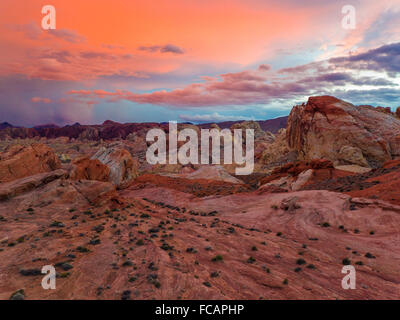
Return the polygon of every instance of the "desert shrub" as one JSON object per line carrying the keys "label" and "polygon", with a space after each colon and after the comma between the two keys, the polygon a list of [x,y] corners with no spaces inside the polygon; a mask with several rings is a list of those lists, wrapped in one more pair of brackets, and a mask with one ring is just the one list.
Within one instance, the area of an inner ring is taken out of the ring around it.
{"label": "desert shrub", "polygon": [[210,260],[214,262],[223,261],[223,257],[221,255],[217,255]]}
{"label": "desert shrub", "polygon": [[255,262],[256,260],[254,257],[250,256],[247,261],[247,263],[250,263],[251,264]]}
{"label": "desert shrub", "polygon": [[86,253],[90,251],[89,249],[83,246],[79,246],[75,249],[78,251],[82,253]]}
{"label": "desert shrub", "polygon": [[376,257],[370,253],[368,251],[365,255],[365,257],[371,259],[375,259]]}

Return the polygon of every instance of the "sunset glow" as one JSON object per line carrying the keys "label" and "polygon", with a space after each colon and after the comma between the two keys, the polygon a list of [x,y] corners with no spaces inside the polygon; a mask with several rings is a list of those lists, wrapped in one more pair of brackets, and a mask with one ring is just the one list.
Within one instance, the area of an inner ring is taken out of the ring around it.
{"label": "sunset glow", "polygon": [[[304,101],[305,97],[315,94],[332,94],[357,104],[368,103],[379,104],[393,108],[400,104],[397,76],[399,71],[399,58],[400,4],[396,1],[352,1],[357,13],[357,27],[353,30],[344,30],[341,25],[343,3],[339,1],[322,2],[318,1],[228,1],[162,0],[153,2],[120,0],[77,1],[54,0],[51,4],[56,8],[57,30],[42,30],[41,25],[43,1],[33,0],[3,0],[0,4],[0,93],[1,97],[0,118],[16,125],[30,126],[46,123],[97,123],[110,119],[122,122],[213,119],[211,115],[216,114],[226,118],[265,119],[287,114],[293,103]],[[377,51],[364,59],[361,55],[389,45],[390,50],[378,58]],[[390,64],[383,61],[388,53],[390,57]]]}

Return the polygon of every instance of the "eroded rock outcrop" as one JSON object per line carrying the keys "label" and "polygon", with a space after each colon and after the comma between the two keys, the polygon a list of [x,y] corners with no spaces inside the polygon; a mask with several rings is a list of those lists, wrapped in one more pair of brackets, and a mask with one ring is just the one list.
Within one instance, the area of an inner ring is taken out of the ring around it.
{"label": "eroded rock outcrop", "polygon": [[89,127],[83,131],[79,136],[78,139],[83,140],[98,140],[99,138],[99,131],[97,128]]}
{"label": "eroded rock outcrop", "polygon": [[400,134],[397,135],[391,138],[389,142],[391,151],[393,157],[400,157]]}
{"label": "eroded rock outcrop", "polygon": [[75,160],[73,163],[73,168],[70,174],[70,179],[75,180],[83,179],[86,180],[92,180],[105,181],[103,182],[109,181],[110,177],[110,168],[106,165],[101,162],[97,159],[90,159],[87,157],[86,157]]}
{"label": "eroded rock outcrop", "polygon": [[368,167],[369,166],[367,161],[364,157],[361,149],[357,147],[346,145],[341,148],[338,154],[338,159],[341,163],[348,164],[352,164],[364,167]]}
{"label": "eroded rock outcrop", "polygon": [[[259,157],[262,163],[273,166],[279,166],[289,162],[295,161],[297,158],[297,152],[292,152],[288,146],[286,138],[286,129],[280,129],[278,133],[276,134],[276,138],[273,143],[267,144]],[[257,153],[256,158],[257,160]]]}
{"label": "eroded rock outcrop", "polygon": [[40,173],[8,182],[0,184],[0,201],[7,200],[40,187],[49,183],[55,180],[62,178],[66,176],[66,171],[62,169],[58,169],[50,172]]}
{"label": "eroded rock outcrop", "polygon": [[254,131],[254,139],[257,140],[263,140],[268,142],[271,143],[275,140],[275,136],[271,132],[265,131],[262,130],[259,123],[255,121],[246,121],[242,122],[233,124],[230,129],[232,130],[236,129],[240,129],[244,130],[243,134],[245,134],[245,130],[248,129],[253,129]]}
{"label": "eroded rock outcrop", "polygon": [[385,109],[379,109],[369,106],[355,106],[349,103],[330,96],[322,96],[318,97],[310,97],[307,104],[298,105],[293,108],[290,114],[287,127],[287,137],[288,145],[299,153],[300,158],[306,160],[317,158],[325,158],[333,161],[335,165],[346,165],[353,164],[374,167],[380,166],[386,161],[391,159],[397,152],[392,150],[390,141],[400,133],[400,120],[393,114]]}
{"label": "eroded rock outcrop", "polygon": [[109,181],[120,187],[129,182],[138,176],[137,166],[137,162],[133,159],[130,153],[125,149],[117,147],[107,147],[109,148],[102,147],[91,159],[97,159],[103,164],[109,167],[110,170]]}
{"label": "eroded rock outcrop", "polygon": [[41,144],[33,144],[26,147],[19,145],[12,146],[0,155],[0,183],[8,182],[14,180],[36,174],[52,171],[61,168],[61,163],[57,156],[52,149],[45,145]]}
{"label": "eroded rock outcrop", "polygon": [[326,159],[315,159],[309,162],[307,161],[292,162],[280,167],[275,168],[270,175],[260,180],[260,186],[259,190],[262,192],[266,190],[271,190],[271,187],[278,188],[282,191],[295,191],[300,190],[306,186],[311,184],[340,177],[348,176],[353,174],[352,172],[336,169],[331,161]]}

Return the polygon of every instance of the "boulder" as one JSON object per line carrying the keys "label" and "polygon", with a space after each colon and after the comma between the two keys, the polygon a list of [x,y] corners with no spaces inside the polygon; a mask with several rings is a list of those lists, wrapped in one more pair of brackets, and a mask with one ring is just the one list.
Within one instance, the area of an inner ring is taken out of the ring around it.
{"label": "boulder", "polygon": [[349,103],[330,96],[320,96],[318,97],[310,97],[306,104],[295,106],[291,112],[288,120],[286,137],[289,147],[298,152],[300,159],[309,160],[316,158],[325,158],[333,161],[335,165],[354,163],[360,165],[376,168],[394,156],[391,152],[390,142],[396,135],[400,134],[400,120],[392,114],[370,106],[355,106]]}
{"label": "boulder", "polygon": [[301,208],[301,207],[298,203],[299,200],[297,196],[293,196],[282,200],[281,204],[280,205],[280,209],[290,212],[292,212],[297,209]]}
{"label": "boulder", "polygon": [[299,190],[311,180],[314,173],[313,169],[309,169],[307,170],[302,172],[298,175],[296,180],[292,183],[291,188],[291,190],[295,191]]}
{"label": "boulder", "polygon": [[70,174],[70,179],[75,180],[83,179],[86,180],[94,180],[107,182],[110,178],[110,168],[106,165],[101,162],[97,159],[91,159],[86,157],[75,160],[73,163],[73,168]]}
{"label": "boulder", "polygon": [[109,167],[110,171],[109,177],[109,181],[119,187],[123,187],[122,186],[138,176],[138,166],[137,161],[134,160],[129,152],[125,149],[120,148],[116,147],[104,147],[100,148],[97,152],[91,159],[93,160],[97,159],[103,164]]}
{"label": "boulder", "polygon": [[52,149],[45,145],[41,144],[33,144],[29,146],[13,145],[0,155],[0,183],[8,182],[14,180],[39,173],[49,172],[61,168],[61,163],[57,156]]}

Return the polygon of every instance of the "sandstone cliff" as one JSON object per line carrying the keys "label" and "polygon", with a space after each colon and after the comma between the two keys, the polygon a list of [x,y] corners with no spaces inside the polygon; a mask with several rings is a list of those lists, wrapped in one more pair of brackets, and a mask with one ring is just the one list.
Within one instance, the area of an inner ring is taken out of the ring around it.
{"label": "sandstone cliff", "polygon": [[335,165],[345,165],[352,164],[363,166],[377,167],[399,154],[397,136],[400,132],[400,121],[393,113],[369,106],[355,106],[349,103],[330,96],[321,96],[319,97],[310,97],[307,104],[298,105],[293,108],[290,114],[287,127],[287,140],[289,147],[297,151],[300,159],[309,160],[317,158],[325,158],[333,161]]}

